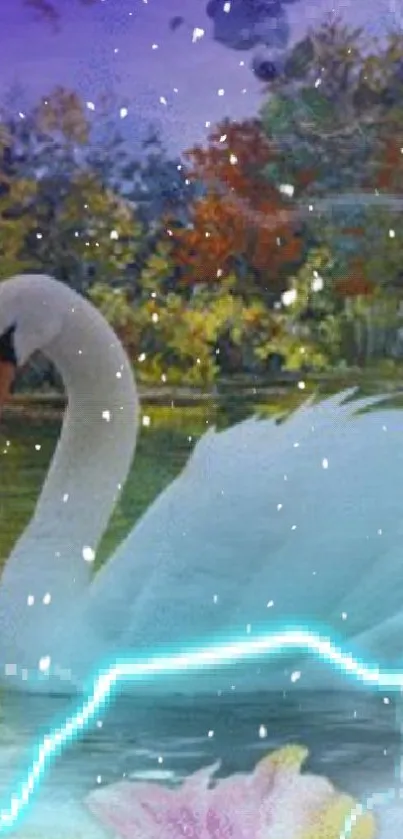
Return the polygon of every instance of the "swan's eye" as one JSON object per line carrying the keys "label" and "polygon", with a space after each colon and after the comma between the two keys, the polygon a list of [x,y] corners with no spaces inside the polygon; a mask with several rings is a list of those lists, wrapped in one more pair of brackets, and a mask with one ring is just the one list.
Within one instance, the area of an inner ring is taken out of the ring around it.
{"label": "swan's eye", "polygon": [[17,366],[17,358],[15,349],[14,340],[16,325],[14,324],[1,335],[0,336],[0,362],[6,362]]}

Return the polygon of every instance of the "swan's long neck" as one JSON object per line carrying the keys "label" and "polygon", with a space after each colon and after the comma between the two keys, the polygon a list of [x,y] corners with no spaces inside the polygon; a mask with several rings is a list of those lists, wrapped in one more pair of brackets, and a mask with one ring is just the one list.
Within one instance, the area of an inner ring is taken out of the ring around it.
{"label": "swan's long neck", "polygon": [[63,378],[68,398],[68,405],[59,442],[32,520],[15,547],[3,573],[0,590],[0,640],[1,658],[13,662],[13,654],[30,668],[36,659],[46,655],[46,639],[58,620],[63,617],[68,632],[68,611],[88,584],[92,574],[92,559],[131,465],[137,432],[138,406],[135,384],[128,359],[114,333],[95,309],[70,290],[62,290],[66,297],[66,309],[60,334],[46,349],[46,354],[55,364]]}

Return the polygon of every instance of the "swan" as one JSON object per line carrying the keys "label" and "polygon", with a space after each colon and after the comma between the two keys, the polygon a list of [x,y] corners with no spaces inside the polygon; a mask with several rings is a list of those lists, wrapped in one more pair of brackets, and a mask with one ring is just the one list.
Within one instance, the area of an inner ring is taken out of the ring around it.
{"label": "swan", "polygon": [[[212,428],[200,439],[181,474],[157,498],[102,569],[93,576],[92,560],[131,465],[135,449],[140,407],[131,365],[118,338],[97,309],[66,285],[46,275],[20,275],[0,283],[0,407],[7,399],[16,371],[39,349],[58,367],[67,392],[67,407],[57,447],[33,515],[8,558],[0,582],[0,677],[22,690],[78,691],[102,664],[127,654],[146,654],[239,637],[285,625],[317,627],[378,662],[398,661],[401,654],[403,582],[401,550],[402,539],[403,427],[401,411],[380,406],[369,412],[376,399],[352,401],[345,392],[319,403],[306,403],[286,421],[248,419],[219,434]],[[296,666],[295,655],[274,664],[259,662],[150,681],[146,690],[169,691],[290,688],[290,674]],[[299,654],[300,687],[333,682],[339,676]]]}

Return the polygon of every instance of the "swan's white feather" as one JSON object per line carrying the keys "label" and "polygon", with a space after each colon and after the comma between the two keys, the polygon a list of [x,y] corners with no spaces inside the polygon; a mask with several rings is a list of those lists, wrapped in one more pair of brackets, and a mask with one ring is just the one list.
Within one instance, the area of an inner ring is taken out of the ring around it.
{"label": "swan's white feather", "polygon": [[[111,328],[89,303],[52,278],[26,275],[0,283],[0,335],[15,323],[14,342],[20,362],[36,349],[44,349],[65,380],[69,406],[56,454],[32,519],[13,550],[2,577],[0,591],[0,662],[13,662],[34,676],[26,684],[35,688],[42,661],[71,671],[78,685],[109,659],[210,644],[219,637],[226,640],[297,623],[337,636],[350,648],[381,663],[401,661],[403,583],[402,564],[403,414],[376,404],[377,398],[351,401],[352,391],[303,406],[285,421],[249,419],[225,431],[211,430],[201,439],[180,476],[156,499],[90,587],[83,548],[97,545],[131,462],[138,415],[137,392],[128,358]],[[306,658],[291,656],[290,660],[201,673],[193,678],[161,680],[161,689],[226,689],[234,682],[241,689],[288,687],[291,666],[304,665],[302,685],[325,684],[330,671]],[[44,592],[51,592],[51,605],[44,605]],[[357,414],[374,405],[376,411]],[[45,680],[46,691],[53,683]]]}
{"label": "swan's white feather", "polygon": [[[82,638],[83,670],[97,666],[97,657],[107,646],[98,645],[98,638],[110,639],[109,656],[185,648],[189,644],[207,644],[219,637],[229,639],[284,625],[308,625],[336,635],[349,646],[364,638],[363,650],[386,660],[388,653],[386,641],[372,644],[385,620],[401,608],[403,589],[401,562],[403,459],[403,419],[400,410],[381,409],[357,415],[380,399],[348,401],[349,391],[314,405],[305,405],[284,422],[250,419],[222,432],[208,431],[197,445],[183,472],[154,502],[96,580],[75,621]],[[238,686],[247,688],[289,685],[289,671],[278,665],[274,682],[273,668],[251,665],[235,672]],[[224,672],[196,677],[197,688],[227,687],[235,675]],[[79,644],[73,632],[76,651]]]}

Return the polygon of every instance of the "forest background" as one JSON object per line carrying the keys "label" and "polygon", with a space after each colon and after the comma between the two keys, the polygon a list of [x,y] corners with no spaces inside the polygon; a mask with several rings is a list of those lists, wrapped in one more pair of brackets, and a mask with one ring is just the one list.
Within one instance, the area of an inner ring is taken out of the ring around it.
{"label": "forest background", "polygon": [[[75,92],[57,86],[23,114],[5,105],[0,112],[0,279],[21,272],[44,272],[54,275],[92,300],[118,332],[135,366],[140,382],[162,386],[186,385],[209,389],[228,379],[263,381],[286,375],[301,377],[332,371],[371,370],[394,375],[403,363],[403,35],[392,32],[382,44],[338,21],[321,25],[289,51],[280,72],[262,87],[262,106],[254,119],[237,122],[226,120],[214,127],[205,145],[192,147],[180,158],[172,159],[152,130],[139,156],[132,156],[113,119],[119,105],[111,95],[94,103],[82,101]],[[56,375],[42,359],[35,359],[24,382],[59,386]]]}

